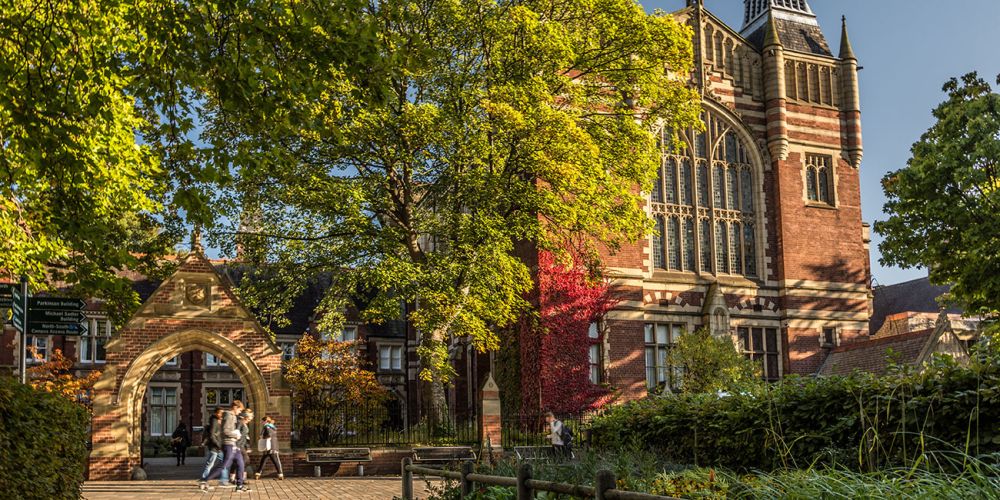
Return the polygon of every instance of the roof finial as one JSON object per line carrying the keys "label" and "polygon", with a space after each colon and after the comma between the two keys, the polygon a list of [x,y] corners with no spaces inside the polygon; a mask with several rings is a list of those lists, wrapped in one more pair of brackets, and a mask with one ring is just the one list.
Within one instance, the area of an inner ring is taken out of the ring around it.
{"label": "roof finial", "polygon": [[839,58],[843,60],[851,59],[856,60],[856,58],[849,40],[846,20],[846,16],[842,16],[842,34]]}
{"label": "roof finial", "polygon": [[201,225],[196,224],[192,230],[191,237],[191,252],[204,253],[204,249],[201,242]]}

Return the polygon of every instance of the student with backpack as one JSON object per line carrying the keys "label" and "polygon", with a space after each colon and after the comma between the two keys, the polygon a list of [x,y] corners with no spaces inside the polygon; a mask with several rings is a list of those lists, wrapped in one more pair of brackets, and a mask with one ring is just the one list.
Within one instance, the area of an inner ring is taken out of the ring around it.
{"label": "student with backpack", "polygon": [[563,422],[556,418],[552,412],[546,412],[545,417],[546,421],[549,426],[549,434],[547,435],[552,445],[554,454],[559,457],[571,458],[572,454],[572,449],[573,433]]}

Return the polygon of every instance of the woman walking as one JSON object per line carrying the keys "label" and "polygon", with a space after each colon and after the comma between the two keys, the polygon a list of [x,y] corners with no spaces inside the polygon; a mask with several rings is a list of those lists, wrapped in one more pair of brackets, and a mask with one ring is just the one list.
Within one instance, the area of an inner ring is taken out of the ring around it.
{"label": "woman walking", "polygon": [[260,438],[258,441],[258,449],[262,454],[259,466],[255,475],[255,479],[260,479],[265,462],[269,457],[277,472],[279,481],[284,479],[283,472],[277,447],[277,429],[273,419],[269,416],[265,416],[262,420],[263,427]]}

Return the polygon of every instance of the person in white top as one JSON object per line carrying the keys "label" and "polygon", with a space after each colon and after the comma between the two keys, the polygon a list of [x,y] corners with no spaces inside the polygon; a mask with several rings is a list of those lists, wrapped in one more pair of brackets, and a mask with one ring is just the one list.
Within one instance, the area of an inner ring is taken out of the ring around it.
{"label": "person in white top", "polygon": [[568,456],[569,452],[569,443],[567,443],[567,429],[565,429],[563,422],[556,418],[552,412],[546,412],[545,417],[546,421],[549,426],[549,433],[547,437],[550,441],[555,455],[562,457]]}

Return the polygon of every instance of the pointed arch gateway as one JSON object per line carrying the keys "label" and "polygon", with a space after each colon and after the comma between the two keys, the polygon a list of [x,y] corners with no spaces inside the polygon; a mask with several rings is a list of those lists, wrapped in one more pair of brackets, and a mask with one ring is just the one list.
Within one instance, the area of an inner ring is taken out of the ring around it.
{"label": "pointed arch gateway", "polygon": [[177,271],[165,280],[107,345],[107,363],[101,378],[95,386],[93,401],[92,440],[89,474],[90,480],[128,480],[134,467],[141,465],[142,413],[145,392],[152,377],[168,360],[184,352],[196,350],[206,352],[225,359],[241,380],[249,395],[257,416],[270,415],[278,422],[279,449],[290,449],[291,397],[281,378],[281,351],[234,294],[230,280],[219,273],[199,250],[181,258]]}

